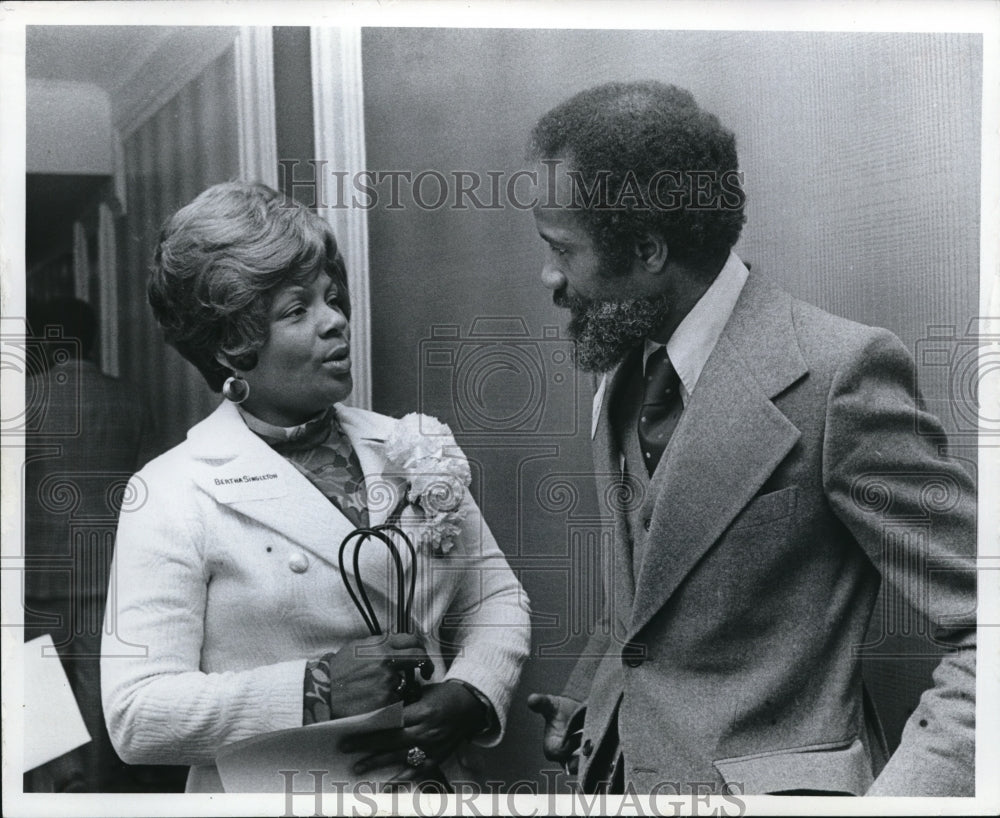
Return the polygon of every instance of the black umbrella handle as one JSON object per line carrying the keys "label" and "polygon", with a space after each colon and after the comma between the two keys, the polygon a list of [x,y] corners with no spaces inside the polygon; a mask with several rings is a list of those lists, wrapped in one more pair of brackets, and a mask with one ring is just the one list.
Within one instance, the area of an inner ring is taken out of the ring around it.
{"label": "black umbrella handle", "polygon": [[[394,565],[396,578],[396,633],[410,632],[410,620],[416,580],[416,551],[409,537],[395,524],[384,524],[370,528],[358,528],[347,535],[341,543],[339,551],[339,563],[342,579],[351,598],[372,635],[381,635],[383,631],[365,588],[360,569],[360,556],[362,547],[373,538],[379,540],[388,548]],[[406,545],[411,559],[411,571],[408,587],[398,546],[389,534],[398,534]],[[354,540],[358,541],[353,554],[353,574],[356,588],[352,584],[351,577],[346,570],[346,548]]]}

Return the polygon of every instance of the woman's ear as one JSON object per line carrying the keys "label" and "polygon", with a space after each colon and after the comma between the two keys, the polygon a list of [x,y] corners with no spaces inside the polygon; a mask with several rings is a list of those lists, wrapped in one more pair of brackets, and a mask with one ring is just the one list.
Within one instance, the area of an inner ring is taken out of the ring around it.
{"label": "woman's ear", "polygon": [[648,273],[658,273],[665,269],[669,255],[666,241],[656,233],[645,233],[637,236],[634,244],[636,260]]}
{"label": "woman's ear", "polygon": [[230,359],[227,353],[220,350],[214,356],[215,360],[225,369],[230,370],[234,370],[234,364]]}
{"label": "woman's ear", "polygon": [[236,355],[220,350],[214,356],[216,361],[225,369],[245,373],[255,368],[258,363],[258,356],[257,352],[253,351],[246,352]]}

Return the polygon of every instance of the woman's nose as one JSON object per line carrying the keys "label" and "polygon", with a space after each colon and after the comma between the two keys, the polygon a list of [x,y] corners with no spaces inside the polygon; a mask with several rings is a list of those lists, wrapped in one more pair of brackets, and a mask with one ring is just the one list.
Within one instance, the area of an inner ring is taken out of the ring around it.
{"label": "woman's nose", "polygon": [[567,283],[565,275],[554,265],[547,261],[543,266],[541,277],[543,285],[550,290],[557,291],[563,288]]}
{"label": "woman's nose", "polygon": [[341,310],[335,306],[326,304],[323,308],[324,311],[320,319],[320,330],[323,335],[335,332],[343,332],[347,327],[349,323],[347,318]]}

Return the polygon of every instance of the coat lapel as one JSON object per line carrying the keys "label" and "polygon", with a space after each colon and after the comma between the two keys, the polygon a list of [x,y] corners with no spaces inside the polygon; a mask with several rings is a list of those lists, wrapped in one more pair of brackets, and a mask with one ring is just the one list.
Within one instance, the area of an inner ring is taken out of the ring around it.
{"label": "coat lapel", "polygon": [[338,420],[351,442],[358,456],[365,478],[370,524],[374,526],[384,523],[389,515],[401,501],[406,484],[401,476],[384,473],[386,462],[384,446],[395,422],[392,418],[362,409],[338,405],[337,410]]}
{"label": "coat lapel", "polygon": [[798,347],[791,318],[790,298],[752,274],[703,372],[651,482],[649,500],[651,511],[650,543],[638,578],[628,637],[632,638],[661,609],[684,579],[756,493],[798,440],[800,431],[772,403],[772,398],[808,372]]}
{"label": "coat lapel", "polygon": [[636,364],[636,356],[641,354],[641,348],[630,353],[610,374],[604,376],[595,395],[593,430],[592,434],[595,466],[598,478],[598,486],[600,502],[611,506],[601,508],[602,515],[606,514],[614,520],[613,562],[616,608],[624,618],[623,627],[627,625],[627,614],[632,608],[635,589],[631,542],[624,514],[617,511],[613,502],[606,498],[618,497],[616,485],[622,478],[621,452],[615,438],[612,415],[631,367]]}
{"label": "coat lapel", "polygon": [[[353,524],[287,460],[276,452],[248,428],[233,405],[224,401],[212,415],[188,433],[200,465],[195,478],[205,491],[222,504],[259,524],[287,537],[324,562],[337,567],[340,542],[355,529]],[[379,443],[367,438],[385,437],[379,424],[366,425],[367,416],[381,420],[381,416],[337,406],[338,417],[356,450],[368,483],[379,486],[384,498],[387,486],[395,485],[392,481],[383,481],[381,474],[384,461]],[[381,511],[369,514],[373,525],[383,522],[389,509],[384,501],[373,506]]]}

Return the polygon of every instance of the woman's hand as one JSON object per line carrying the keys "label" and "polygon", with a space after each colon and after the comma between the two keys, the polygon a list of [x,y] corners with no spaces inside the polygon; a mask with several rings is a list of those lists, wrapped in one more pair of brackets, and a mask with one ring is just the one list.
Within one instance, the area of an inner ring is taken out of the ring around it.
{"label": "woman's hand", "polygon": [[[392,704],[404,698],[407,688],[414,689],[414,670],[432,668],[431,662],[420,640],[412,634],[392,634],[387,637],[383,636],[370,637],[349,642],[331,657],[329,664],[330,684],[330,718],[335,719],[367,712]],[[401,691],[401,680],[406,681]]]}
{"label": "woman's hand", "polygon": [[[404,766],[406,771],[393,778],[394,782],[417,781],[441,777],[437,767],[450,756],[461,742],[480,732],[487,723],[487,717],[482,702],[462,684],[450,680],[443,683],[425,686],[420,700],[404,708],[404,728],[397,730],[380,731],[352,736],[341,742],[340,750],[347,752],[362,752],[366,755],[354,765],[354,772],[359,775],[371,770],[389,766]],[[418,766],[408,765],[407,758],[410,748],[419,747],[426,755],[426,760]]]}

